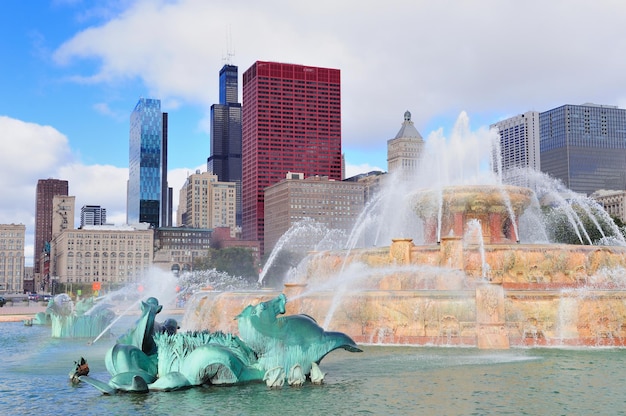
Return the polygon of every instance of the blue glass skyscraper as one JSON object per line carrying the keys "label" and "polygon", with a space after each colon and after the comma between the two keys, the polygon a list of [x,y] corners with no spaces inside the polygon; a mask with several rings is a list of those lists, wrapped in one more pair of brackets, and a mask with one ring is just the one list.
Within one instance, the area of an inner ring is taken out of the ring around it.
{"label": "blue glass skyscraper", "polygon": [[167,174],[167,113],[162,113],[160,100],[141,98],[138,102],[130,117],[129,176],[127,191],[127,222],[130,224],[142,222],[149,223],[154,227],[171,225],[171,216],[168,199]]}
{"label": "blue glass skyscraper", "polygon": [[242,214],[241,195],[242,161],[242,113],[241,105],[238,101],[238,67],[226,64],[219,72],[219,104],[211,105],[211,152],[207,162],[207,171],[217,175],[220,182],[236,182],[236,221],[237,225],[241,225]]}

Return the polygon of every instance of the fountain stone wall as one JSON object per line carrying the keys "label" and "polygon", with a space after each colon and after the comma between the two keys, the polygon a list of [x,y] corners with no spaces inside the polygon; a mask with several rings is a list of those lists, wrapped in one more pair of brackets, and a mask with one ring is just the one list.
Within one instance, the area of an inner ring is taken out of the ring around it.
{"label": "fountain stone wall", "polygon": [[[200,293],[188,308],[184,323],[187,329],[209,329],[236,332],[233,318],[244,306],[271,299],[283,290],[288,297],[287,314],[304,313],[316,319],[326,330],[344,332],[358,343],[468,346],[499,349],[515,346],[626,346],[626,247],[515,243],[515,221],[503,218],[504,200],[490,187],[485,197],[462,197],[463,203],[450,201],[445,203],[456,208],[446,211],[444,223],[455,231],[441,238],[438,244],[415,245],[411,239],[394,239],[390,246],[314,253],[309,258],[304,276],[280,289],[248,292]],[[488,238],[463,240],[463,222],[475,217],[480,213],[487,213]],[[510,201],[515,213],[528,203],[528,192],[512,187]],[[432,192],[418,196],[424,205],[434,198]],[[455,209],[464,205],[470,212],[460,219]],[[499,208],[490,207],[489,200]]]}

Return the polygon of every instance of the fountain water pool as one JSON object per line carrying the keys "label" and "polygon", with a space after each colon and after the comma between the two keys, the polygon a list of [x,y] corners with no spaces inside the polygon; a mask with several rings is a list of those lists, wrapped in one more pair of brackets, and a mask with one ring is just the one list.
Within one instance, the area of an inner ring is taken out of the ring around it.
{"label": "fountain water pool", "polygon": [[[0,363],[0,373],[8,383],[1,391],[0,406],[16,415],[51,414],[79,415],[96,408],[99,415],[142,414],[161,415],[184,414],[256,415],[267,414],[267,408],[278,414],[292,414],[298,409],[308,409],[309,413],[348,414],[360,413],[383,414],[491,414],[496,413],[535,414],[619,414],[623,411],[623,370],[626,360],[622,350],[609,348],[591,349],[512,349],[504,351],[493,351],[462,348],[401,347],[367,346],[362,354],[351,354],[343,351],[331,354],[324,359],[325,383],[320,386],[306,384],[299,388],[270,389],[263,383],[229,387],[210,386],[165,394],[158,393],[143,395],[130,394],[106,396],[87,384],[72,385],[67,378],[68,364],[83,354],[90,363],[91,375],[104,379],[108,377],[103,358],[115,339],[107,338],[86,349],[84,340],[50,338],[49,329],[44,327],[26,328],[18,322],[0,324],[0,349],[4,356]],[[136,317],[127,317],[119,324],[126,327],[132,324]]]}

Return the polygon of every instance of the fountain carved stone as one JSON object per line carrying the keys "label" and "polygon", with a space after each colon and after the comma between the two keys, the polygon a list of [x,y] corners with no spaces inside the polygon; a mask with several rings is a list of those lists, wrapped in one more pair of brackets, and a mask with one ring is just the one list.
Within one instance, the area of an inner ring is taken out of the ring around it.
{"label": "fountain carved stone", "polygon": [[[482,236],[485,244],[513,243],[519,240],[516,232],[518,223],[513,224],[531,202],[532,191],[527,188],[508,185],[471,185],[467,186],[448,186],[439,191],[431,190],[421,191],[414,193],[414,204],[417,215],[426,223],[425,234],[425,243],[430,244],[439,241],[437,236],[453,235],[462,236],[465,230],[466,224],[473,219],[480,221],[482,228]],[[437,221],[440,215],[442,224]]]}
{"label": "fountain carved stone", "polygon": [[[522,244],[518,242],[519,219],[534,194],[530,189],[511,186],[473,186],[444,188],[442,192],[418,192],[413,197],[416,212],[424,222],[425,244],[417,246],[408,238],[394,239],[390,246],[315,253],[309,257],[305,274],[299,278],[297,301],[289,312],[314,316],[333,329],[347,334],[359,343],[470,346],[485,348],[508,348],[512,346],[626,345],[626,248],[619,246],[548,244]],[[243,304],[263,302],[277,294],[270,291],[199,293],[187,309],[186,322],[189,327],[207,327],[233,330],[233,324],[226,319]],[[479,221],[481,228],[481,238],[464,238],[472,221]]]}

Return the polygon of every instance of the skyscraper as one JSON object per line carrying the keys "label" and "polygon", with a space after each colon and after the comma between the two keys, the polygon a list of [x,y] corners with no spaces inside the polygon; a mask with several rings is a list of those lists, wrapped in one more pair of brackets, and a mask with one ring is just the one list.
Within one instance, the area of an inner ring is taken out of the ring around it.
{"label": "skyscraper", "polygon": [[211,229],[219,227],[227,227],[234,229],[236,225],[235,219],[236,201],[236,186],[234,182],[221,182],[216,175],[209,172],[201,172],[197,170],[195,174],[189,175],[181,189],[178,209],[179,221],[178,226],[182,226],[203,229]]}
{"label": "skyscraper", "polygon": [[591,104],[583,105],[564,105],[539,114],[541,164],[541,171],[559,179],[571,190],[588,195],[600,189],[613,190],[626,190],[626,110],[611,106]]}
{"label": "skyscraper", "polygon": [[235,182],[237,191],[236,214],[237,225],[241,225],[242,217],[241,192],[242,164],[242,110],[241,105],[238,101],[238,66],[224,65],[219,74],[219,104],[211,105],[211,154],[207,161],[207,172],[215,174],[220,182]]}
{"label": "skyscraper", "polygon": [[341,180],[341,93],[340,70],[271,62],[257,61],[243,74],[242,167],[242,206],[243,210],[242,231],[244,240],[257,240],[263,244],[264,230],[264,189],[282,180],[288,172],[300,172],[307,177],[316,175],[327,176],[333,180]]}
{"label": "skyscraper", "polygon": [[102,225],[106,225],[106,209],[100,206],[92,205],[84,205],[81,209],[81,216],[80,227],[82,228],[87,225],[93,226]]}
{"label": "skyscraper", "polygon": [[68,195],[69,184],[67,180],[51,179],[42,179],[38,180],[36,191],[36,206],[34,259],[33,263],[35,275],[46,272],[42,268],[40,261],[42,253],[46,247],[46,243],[48,243],[52,240],[53,222],[53,198],[57,195]]}
{"label": "skyscraper", "polygon": [[140,98],[130,117],[129,164],[129,178],[127,190],[127,223],[132,224],[143,222],[148,223],[155,227],[171,225],[171,191],[167,185],[167,139],[168,117],[167,113],[162,113],[160,100]]}
{"label": "skyscraper", "polygon": [[[500,163],[494,163],[494,166],[501,166],[502,172],[508,172],[505,178],[508,183],[521,186],[529,186],[528,181],[522,170],[529,169],[541,171],[540,147],[539,143],[540,139],[539,116],[539,112],[535,111],[528,111],[528,112],[500,121],[491,125],[490,128],[497,128],[499,132],[499,137]],[[522,171],[515,171],[520,168]]]}

